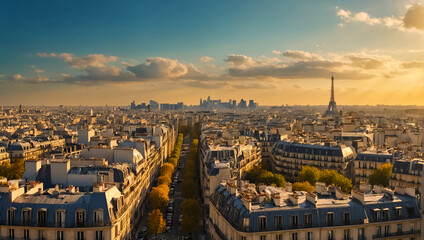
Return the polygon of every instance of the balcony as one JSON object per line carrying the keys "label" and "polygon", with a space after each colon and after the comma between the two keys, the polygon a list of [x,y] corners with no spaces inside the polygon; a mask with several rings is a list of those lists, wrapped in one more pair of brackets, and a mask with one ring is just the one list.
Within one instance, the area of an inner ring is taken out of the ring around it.
{"label": "balcony", "polygon": [[36,222],[24,222],[16,221],[12,223],[9,224],[5,221],[0,221],[0,226],[21,226],[36,227],[57,228],[83,228],[96,227],[100,227],[111,226],[111,222],[105,222],[89,223],[85,222],[84,224],[72,222],[73,223],[64,223],[48,222],[41,224],[40,224]]}
{"label": "balcony", "polygon": [[378,239],[389,238],[399,236],[403,236],[416,235],[420,234],[420,230],[416,230],[412,231],[407,231],[397,232],[385,234],[379,234],[373,235],[373,239]]}

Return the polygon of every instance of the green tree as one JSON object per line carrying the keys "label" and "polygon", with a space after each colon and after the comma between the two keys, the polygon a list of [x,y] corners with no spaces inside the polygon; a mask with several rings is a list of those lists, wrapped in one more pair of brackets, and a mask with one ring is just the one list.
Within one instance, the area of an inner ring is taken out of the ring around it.
{"label": "green tree", "polygon": [[345,177],[336,171],[334,170],[330,170],[326,169],[320,172],[319,182],[323,182],[327,185],[334,185],[341,188],[341,190],[345,193],[349,193],[353,187],[351,179]]}
{"label": "green tree", "polygon": [[201,207],[198,201],[193,199],[185,199],[181,204],[181,209],[183,216],[181,226],[182,230],[187,233],[194,233],[198,230],[201,214]]}
{"label": "green tree", "polygon": [[303,181],[305,182],[297,182],[293,183],[292,188],[293,191],[304,191],[311,192],[315,191],[315,187],[311,185],[308,181]]}
{"label": "green tree", "polygon": [[389,163],[386,163],[381,165],[371,173],[370,178],[370,184],[373,185],[380,185],[386,187],[389,185],[389,180],[392,173],[393,166]]}
{"label": "green tree", "polygon": [[148,231],[156,235],[157,234],[163,233],[166,229],[165,219],[164,221],[163,216],[163,215],[161,211],[158,209],[154,209],[150,214],[149,212],[148,221]]}
{"label": "green tree", "polygon": [[[153,187],[149,194],[149,201],[152,208],[155,209],[165,210],[169,203],[169,197],[167,192],[163,189],[159,187]],[[164,185],[159,185],[162,186]]]}
{"label": "green tree", "polygon": [[322,172],[315,167],[309,166],[303,166],[301,171],[299,173],[298,180],[299,182],[303,182],[307,181],[308,182],[313,186],[315,186],[316,183],[320,177],[320,172]]}

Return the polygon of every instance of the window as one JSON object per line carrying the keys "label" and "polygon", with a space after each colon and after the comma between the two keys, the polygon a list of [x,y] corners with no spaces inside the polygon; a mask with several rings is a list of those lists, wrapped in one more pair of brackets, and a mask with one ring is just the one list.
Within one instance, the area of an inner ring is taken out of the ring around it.
{"label": "window", "polygon": [[397,224],[397,233],[402,233],[402,224]]}
{"label": "window", "polygon": [[22,221],[23,225],[29,225],[31,221],[31,210],[29,209],[26,209],[22,210]]}
{"label": "window", "polygon": [[292,233],[292,239],[290,240],[298,240],[298,236],[297,233]]}
{"label": "window", "polygon": [[103,223],[103,210],[95,210],[94,213],[94,222],[95,224],[99,224]]}
{"label": "window", "polygon": [[38,230],[38,240],[45,240],[45,237],[44,230]]}
{"label": "window", "polygon": [[103,240],[103,232],[101,231],[96,231],[96,240]]}
{"label": "window", "polygon": [[7,221],[8,225],[13,225],[15,222],[15,217],[16,209],[12,208],[10,209],[8,209],[7,214]]}
{"label": "window", "polygon": [[389,219],[389,210],[390,209],[386,208],[384,209],[383,210],[383,219],[381,220],[385,221],[388,221]]}
{"label": "window", "polygon": [[333,230],[329,230],[328,233],[328,240],[333,240],[334,238],[334,231]]}
{"label": "window", "polygon": [[328,226],[333,226],[334,224],[334,215],[331,211],[331,213],[327,213],[326,217],[327,225]]}
{"label": "window", "polygon": [[350,212],[345,212],[343,215],[343,221],[345,225],[349,225],[350,223]]}
{"label": "window", "polygon": [[384,232],[385,236],[389,236],[390,230],[390,225],[386,225],[385,228],[385,234]]}
{"label": "window", "polygon": [[80,210],[76,212],[76,223],[77,227],[81,227],[85,226],[85,212],[84,210]]}
{"label": "window", "polygon": [[249,228],[250,223],[250,219],[248,218],[243,218],[243,228],[246,230],[250,229]]}
{"label": "window", "polygon": [[382,232],[381,226],[377,226],[376,231],[376,235],[377,237],[381,237],[381,230]]}
{"label": "window", "polygon": [[62,231],[57,231],[57,240],[63,240],[64,238],[64,232]]}
{"label": "window", "polygon": [[313,233],[311,232],[307,232],[306,239],[307,240],[313,240]]}
{"label": "window", "polygon": [[82,231],[78,231],[77,234],[77,240],[84,240],[84,232]]}
{"label": "window", "polygon": [[364,228],[359,228],[358,231],[358,240],[364,240]]}
{"label": "window", "polygon": [[282,216],[275,216],[274,220],[275,224],[275,228],[278,230],[281,230],[283,227],[282,220]]}
{"label": "window", "polygon": [[275,240],[283,240],[283,235],[281,234],[277,234]]}
{"label": "window", "polygon": [[290,216],[290,224],[292,229],[297,229],[298,227],[298,217],[297,215],[294,215]]}
{"label": "window", "polygon": [[374,217],[375,221],[380,221],[381,212],[380,209],[374,209],[373,212]]}
{"label": "window", "polygon": [[245,236],[241,236],[241,239],[239,240],[246,240],[246,237]]}
{"label": "window", "polygon": [[24,238],[25,240],[29,240],[30,239],[29,234],[29,229],[24,229]]}
{"label": "window", "polygon": [[346,240],[350,239],[350,229],[345,229],[344,232],[344,240]]}
{"label": "window", "polygon": [[14,229],[9,229],[9,239],[14,239],[15,234],[14,233]]}
{"label": "window", "polygon": [[414,223],[410,223],[410,232],[413,233],[414,233]]}
{"label": "window", "polygon": [[266,240],[266,236],[265,235],[261,235],[260,238],[260,240]]}
{"label": "window", "polygon": [[46,222],[46,210],[39,210],[37,213],[37,222],[38,226],[45,226]]}
{"label": "window", "polygon": [[60,210],[56,211],[56,226],[59,227],[65,227],[65,210]]}
{"label": "window", "polygon": [[402,207],[395,207],[395,214],[397,218],[400,218],[401,217],[401,213]]}
{"label": "window", "polygon": [[259,218],[259,227],[260,231],[262,231],[266,229],[266,217],[262,216],[260,217]]}
{"label": "window", "polygon": [[306,214],[305,213],[304,218],[305,227],[312,227],[312,214]]}

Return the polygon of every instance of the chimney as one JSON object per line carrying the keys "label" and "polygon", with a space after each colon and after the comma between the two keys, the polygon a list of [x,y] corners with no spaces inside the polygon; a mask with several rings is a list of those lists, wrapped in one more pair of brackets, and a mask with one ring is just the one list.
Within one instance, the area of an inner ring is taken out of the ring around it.
{"label": "chimney", "polygon": [[352,190],[351,193],[352,197],[356,199],[362,203],[363,205],[365,201],[365,197],[363,192],[355,190]]}
{"label": "chimney", "polygon": [[248,196],[244,196],[242,199],[243,204],[250,213],[252,210],[252,202],[250,196],[246,195]]}
{"label": "chimney", "polygon": [[359,189],[360,191],[365,192],[370,192],[372,189],[371,185],[367,184],[360,184]]}
{"label": "chimney", "polygon": [[317,195],[311,192],[307,192],[309,193],[306,193],[306,201],[307,201],[311,203],[316,207],[317,202],[318,198]]}
{"label": "chimney", "polygon": [[279,194],[274,194],[272,198],[276,207],[281,207],[283,202],[283,201]]}
{"label": "chimney", "polygon": [[38,195],[41,195],[42,193],[42,188],[38,188]]}
{"label": "chimney", "polygon": [[295,193],[289,195],[289,199],[293,204],[294,205],[298,205],[299,195]]}

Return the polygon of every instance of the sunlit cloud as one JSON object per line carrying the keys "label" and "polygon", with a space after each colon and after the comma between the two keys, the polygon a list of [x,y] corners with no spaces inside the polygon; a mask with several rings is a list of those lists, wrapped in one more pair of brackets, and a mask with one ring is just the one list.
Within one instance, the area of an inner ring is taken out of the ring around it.
{"label": "sunlit cloud", "polygon": [[402,30],[424,30],[424,5],[417,3],[416,4],[409,6],[405,15],[399,17],[391,16],[379,18],[380,17],[372,17],[369,13],[365,12],[352,12],[348,10],[341,9],[337,7],[337,15],[343,22],[338,24],[341,28],[345,27],[347,23],[354,22],[358,22],[363,23],[369,25],[379,25],[391,28]]}
{"label": "sunlit cloud", "polygon": [[203,62],[209,62],[213,60],[213,58],[212,57],[204,56],[200,58],[200,61]]}

